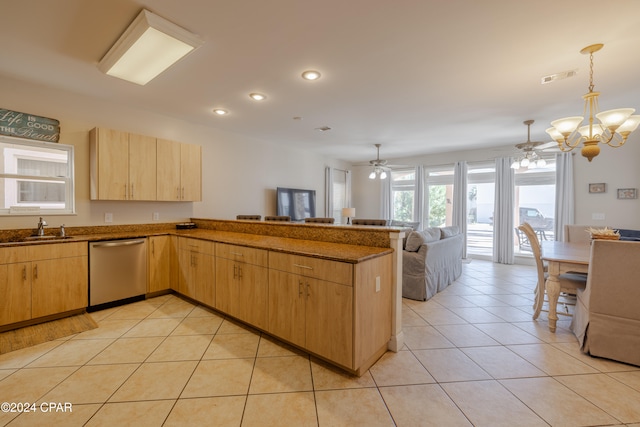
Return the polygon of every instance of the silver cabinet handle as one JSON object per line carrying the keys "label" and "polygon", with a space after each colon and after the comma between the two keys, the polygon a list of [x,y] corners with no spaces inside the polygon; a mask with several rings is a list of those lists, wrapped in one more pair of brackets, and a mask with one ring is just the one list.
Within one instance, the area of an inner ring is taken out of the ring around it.
{"label": "silver cabinet handle", "polygon": [[27,269],[25,265],[23,268],[23,281],[26,281],[27,277]]}
{"label": "silver cabinet handle", "polygon": [[313,267],[297,264],[294,263],[293,266],[296,267],[312,270],[313,270]]}
{"label": "silver cabinet handle", "polygon": [[34,267],[34,278],[37,279],[38,277],[38,268],[37,263]]}
{"label": "silver cabinet handle", "polygon": [[244,254],[242,253],[234,252],[230,252],[230,254],[240,256],[244,256]]}

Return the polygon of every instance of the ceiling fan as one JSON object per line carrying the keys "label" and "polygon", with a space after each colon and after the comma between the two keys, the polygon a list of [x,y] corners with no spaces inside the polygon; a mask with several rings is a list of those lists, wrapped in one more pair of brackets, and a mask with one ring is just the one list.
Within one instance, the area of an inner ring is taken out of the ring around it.
{"label": "ceiling fan", "polygon": [[542,151],[551,151],[548,149],[558,145],[554,142],[531,141],[530,134],[530,128],[534,121],[530,119],[523,122],[528,128],[528,134],[526,142],[514,145],[516,148],[521,151],[519,158],[514,161],[511,165],[511,169],[530,168],[540,168],[545,167],[547,162],[540,153]]}

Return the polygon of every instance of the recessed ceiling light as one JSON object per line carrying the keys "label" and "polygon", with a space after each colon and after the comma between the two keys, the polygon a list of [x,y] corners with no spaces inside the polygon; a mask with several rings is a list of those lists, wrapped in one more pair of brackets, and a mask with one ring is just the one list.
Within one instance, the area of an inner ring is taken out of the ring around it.
{"label": "recessed ceiling light", "polygon": [[306,79],[307,80],[315,80],[319,79],[321,75],[320,72],[313,70],[307,70],[302,73],[302,78]]}
{"label": "recessed ceiling light", "polygon": [[266,99],[266,95],[259,93],[250,93],[249,96],[251,98],[254,100],[259,101]]}
{"label": "recessed ceiling light", "polygon": [[319,130],[317,131],[323,132],[331,130],[331,128],[327,126],[322,126],[317,128],[313,129],[315,130]]}
{"label": "recessed ceiling light", "polygon": [[228,113],[228,111],[224,109],[218,108],[217,108],[213,110],[214,113],[218,115],[227,115]]}

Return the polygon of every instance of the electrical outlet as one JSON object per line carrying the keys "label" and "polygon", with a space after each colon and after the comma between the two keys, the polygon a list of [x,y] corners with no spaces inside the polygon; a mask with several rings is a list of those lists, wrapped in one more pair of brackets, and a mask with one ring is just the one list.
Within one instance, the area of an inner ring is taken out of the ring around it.
{"label": "electrical outlet", "polygon": [[380,292],[381,288],[381,283],[380,276],[376,276],[376,292]]}
{"label": "electrical outlet", "polygon": [[104,216],[104,222],[107,223],[112,223],[113,221],[113,214],[111,213],[105,213]]}
{"label": "electrical outlet", "polygon": [[154,221],[158,221],[160,218],[159,212],[154,212],[152,216],[152,218]]}

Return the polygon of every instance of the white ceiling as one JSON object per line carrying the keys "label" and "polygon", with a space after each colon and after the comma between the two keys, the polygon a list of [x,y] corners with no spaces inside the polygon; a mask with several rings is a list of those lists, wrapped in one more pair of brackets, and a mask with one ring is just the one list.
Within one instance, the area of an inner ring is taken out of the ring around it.
{"label": "white ceiling", "polygon": [[[432,153],[520,143],[526,141],[525,119],[534,119],[531,140],[550,140],[544,131],[552,119],[583,114],[582,96],[588,90],[588,57],[578,51],[593,42],[606,44],[595,56],[595,89],[601,91],[600,110],[622,107],[640,107],[640,0],[446,0],[46,0],[2,0],[0,74],[166,115],[258,139],[290,145],[335,158],[355,162],[375,158],[374,143],[381,143],[382,158],[403,158]],[[201,36],[204,45],[143,87],[104,75],[95,67],[100,59],[143,7]],[[578,68],[576,77],[541,86],[542,76]],[[323,78],[313,82],[303,81],[299,75],[306,69],[319,69]],[[250,92],[263,92],[269,99],[259,103],[248,98]],[[229,116],[218,117],[210,111],[217,106],[230,110]],[[333,128],[326,132],[313,130],[321,125]]]}

